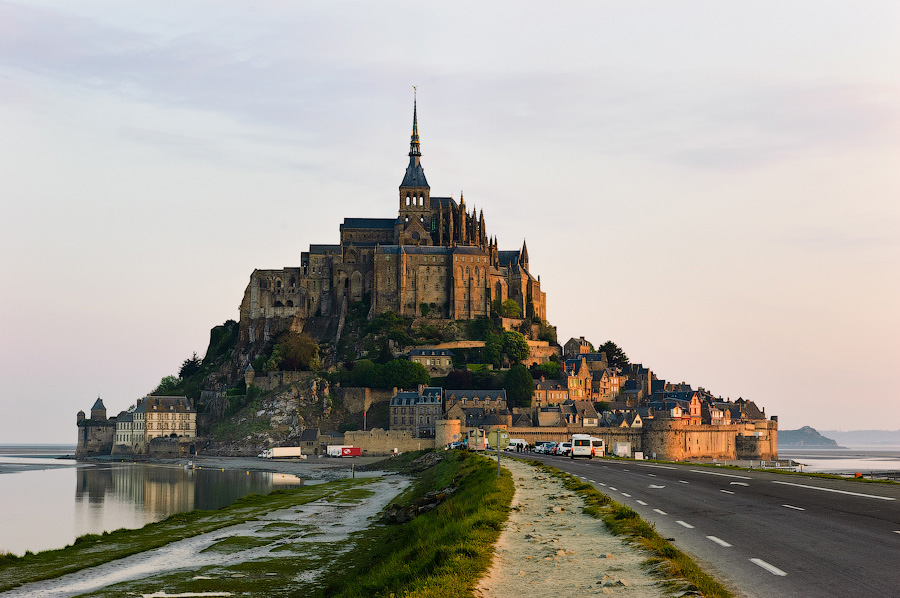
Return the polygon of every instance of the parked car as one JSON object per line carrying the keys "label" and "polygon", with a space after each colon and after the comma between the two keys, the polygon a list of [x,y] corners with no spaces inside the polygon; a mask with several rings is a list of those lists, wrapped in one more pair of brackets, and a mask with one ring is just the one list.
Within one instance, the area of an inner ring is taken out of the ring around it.
{"label": "parked car", "polygon": [[572,449],[572,442],[562,442],[557,445],[555,454],[562,456],[570,456]]}
{"label": "parked car", "polygon": [[543,447],[548,444],[552,441],[536,441],[534,445],[534,452],[538,453],[543,452]]}
{"label": "parked car", "polygon": [[552,442],[552,441],[547,444],[544,445],[544,449],[543,453],[546,454],[550,455],[555,454],[555,450],[558,443],[556,442]]}

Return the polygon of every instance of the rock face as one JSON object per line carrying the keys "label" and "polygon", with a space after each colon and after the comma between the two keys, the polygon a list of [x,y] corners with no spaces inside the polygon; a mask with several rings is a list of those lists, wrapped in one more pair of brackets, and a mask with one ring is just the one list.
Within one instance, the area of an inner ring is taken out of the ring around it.
{"label": "rock face", "polygon": [[829,447],[840,448],[835,440],[820,435],[813,427],[805,426],[797,430],[783,430],[779,431],[779,444],[782,446],[801,446],[825,448]]}

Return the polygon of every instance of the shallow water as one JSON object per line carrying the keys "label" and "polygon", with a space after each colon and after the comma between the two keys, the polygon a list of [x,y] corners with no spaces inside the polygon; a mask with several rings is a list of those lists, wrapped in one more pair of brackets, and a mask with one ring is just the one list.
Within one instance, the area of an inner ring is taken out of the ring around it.
{"label": "shallow water", "polygon": [[36,456],[8,456],[0,451],[0,550],[18,554],[62,547],[71,543],[80,535],[124,528],[137,528],[175,513],[199,509],[207,510],[221,508],[250,493],[266,494],[277,488],[301,486],[304,480],[294,475],[268,472],[209,469],[191,469],[178,465],[131,463],[87,463]]}
{"label": "shallow water", "polygon": [[804,464],[803,471],[819,473],[839,473],[850,474],[858,472],[866,474],[872,472],[900,471],[900,447],[859,447],[818,449],[806,447],[779,447],[779,458],[784,459],[792,459]]}

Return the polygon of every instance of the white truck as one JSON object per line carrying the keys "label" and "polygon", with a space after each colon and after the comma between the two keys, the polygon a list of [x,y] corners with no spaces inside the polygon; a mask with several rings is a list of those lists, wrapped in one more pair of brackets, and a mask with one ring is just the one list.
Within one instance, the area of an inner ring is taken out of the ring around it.
{"label": "white truck", "polygon": [[573,459],[577,457],[586,457],[591,459],[595,456],[602,457],[605,451],[604,440],[585,434],[573,434],[572,438],[570,458]]}
{"label": "white truck", "polygon": [[257,457],[272,459],[273,458],[298,458],[305,459],[307,455],[302,455],[302,447],[272,447],[274,448],[264,449]]}

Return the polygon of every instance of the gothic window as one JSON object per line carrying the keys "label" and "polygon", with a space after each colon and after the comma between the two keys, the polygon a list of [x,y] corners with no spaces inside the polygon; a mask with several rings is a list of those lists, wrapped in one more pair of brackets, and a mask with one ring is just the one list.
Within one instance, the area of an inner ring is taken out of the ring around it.
{"label": "gothic window", "polygon": [[412,205],[411,204],[410,196],[407,196],[406,199],[406,205],[408,206]]}

